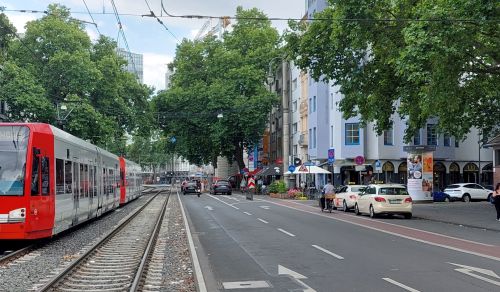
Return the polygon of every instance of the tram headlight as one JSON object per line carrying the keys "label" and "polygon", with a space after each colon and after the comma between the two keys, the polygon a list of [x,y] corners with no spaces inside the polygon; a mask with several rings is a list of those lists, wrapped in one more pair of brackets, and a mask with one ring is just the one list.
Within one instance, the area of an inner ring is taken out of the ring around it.
{"label": "tram headlight", "polygon": [[9,212],[9,216],[8,221],[11,222],[23,222],[25,221],[26,213],[26,209],[24,208],[18,208],[20,209],[16,209]]}

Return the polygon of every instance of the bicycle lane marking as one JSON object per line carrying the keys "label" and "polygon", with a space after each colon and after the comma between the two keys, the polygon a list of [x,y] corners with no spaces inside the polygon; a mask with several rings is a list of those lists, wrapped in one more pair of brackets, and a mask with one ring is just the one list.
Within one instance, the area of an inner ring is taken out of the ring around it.
{"label": "bicycle lane marking", "polygon": [[[258,199],[260,200],[280,206],[324,217],[351,224],[385,233],[404,238],[424,243],[478,256],[491,259],[496,261],[500,261],[500,250],[499,246],[492,246],[481,243],[451,237],[416,229],[360,217],[357,217],[339,213],[330,214],[318,213],[318,208],[306,205],[298,206],[286,201],[277,202],[266,199]],[[312,209],[317,212],[310,211]]]}

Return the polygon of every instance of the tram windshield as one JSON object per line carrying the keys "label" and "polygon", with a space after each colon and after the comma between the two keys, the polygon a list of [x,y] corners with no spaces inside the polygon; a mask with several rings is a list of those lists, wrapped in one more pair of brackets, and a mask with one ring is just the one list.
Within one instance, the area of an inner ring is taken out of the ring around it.
{"label": "tram windshield", "polygon": [[24,126],[0,126],[0,196],[10,196],[23,195],[23,191],[25,174],[26,157],[29,134],[29,129]]}

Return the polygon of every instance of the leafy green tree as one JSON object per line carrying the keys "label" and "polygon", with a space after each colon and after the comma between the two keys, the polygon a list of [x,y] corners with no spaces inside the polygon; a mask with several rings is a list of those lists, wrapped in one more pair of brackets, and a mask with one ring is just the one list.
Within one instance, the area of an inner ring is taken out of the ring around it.
{"label": "leafy green tree", "polygon": [[[255,9],[245,10],[239,6],[236,15],[237,21],[231,32],[225,33],[221,41],[210,36],[200,41],[183,40],[177,49],[176,56],[170,67],[174,72],[171,82],[171,89],[160,93],[154,100],[155,109],[158,113],[159,124],[166,137],[176,137],[175,151],[191,162],[198,165],[211,162],[215,166],[217,156],[222,155],[237,163],[240,168],[244,168],[243,148],[258,142],[265,128],[268,113],[278,100],[275,94],[269,92],[265,87],[267,67],[271,59],[279,55],[279,35],[263,13]],[[216,118],[221,113],[223,118]]]}
{"label": "leafy green tree", "polygon": [[379,134],[390,127],[393,115],[398,114],[408,122],[405,139],[409,140],[418,129],[424,126],[429,118],[438,118],[438,130],[462,138],[469,132],[471,127],[478,127],[486,136],[497,126],[500,113],[500,99],[498,87],[500,79],[499,55],[500,39],[500,6],[498,1],[440,1],[384,0],[379,1],[361,0],[329,0],[329,6],[323,11],[315,14],[315,18],[331,19],[306,23],[290,23],[291,31],[286,34],[287,50],[301,69],[308,70],[313,78],[331,80],[341,87],[341,92],[344,96],[339,105],[346,118],[359,115],[364,123],[374,122]]}

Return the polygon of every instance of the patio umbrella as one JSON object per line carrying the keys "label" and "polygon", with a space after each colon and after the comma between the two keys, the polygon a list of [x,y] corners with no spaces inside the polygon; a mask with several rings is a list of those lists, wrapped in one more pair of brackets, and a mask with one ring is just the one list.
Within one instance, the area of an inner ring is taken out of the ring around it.
{"label": "patio umbrella", "polygon": [[300,167],[296,167],[294,172],[292,173],[288,171],[284,174],[330,174],[332,173],[324,169],[314,165],[310,166],[302,165]]}

